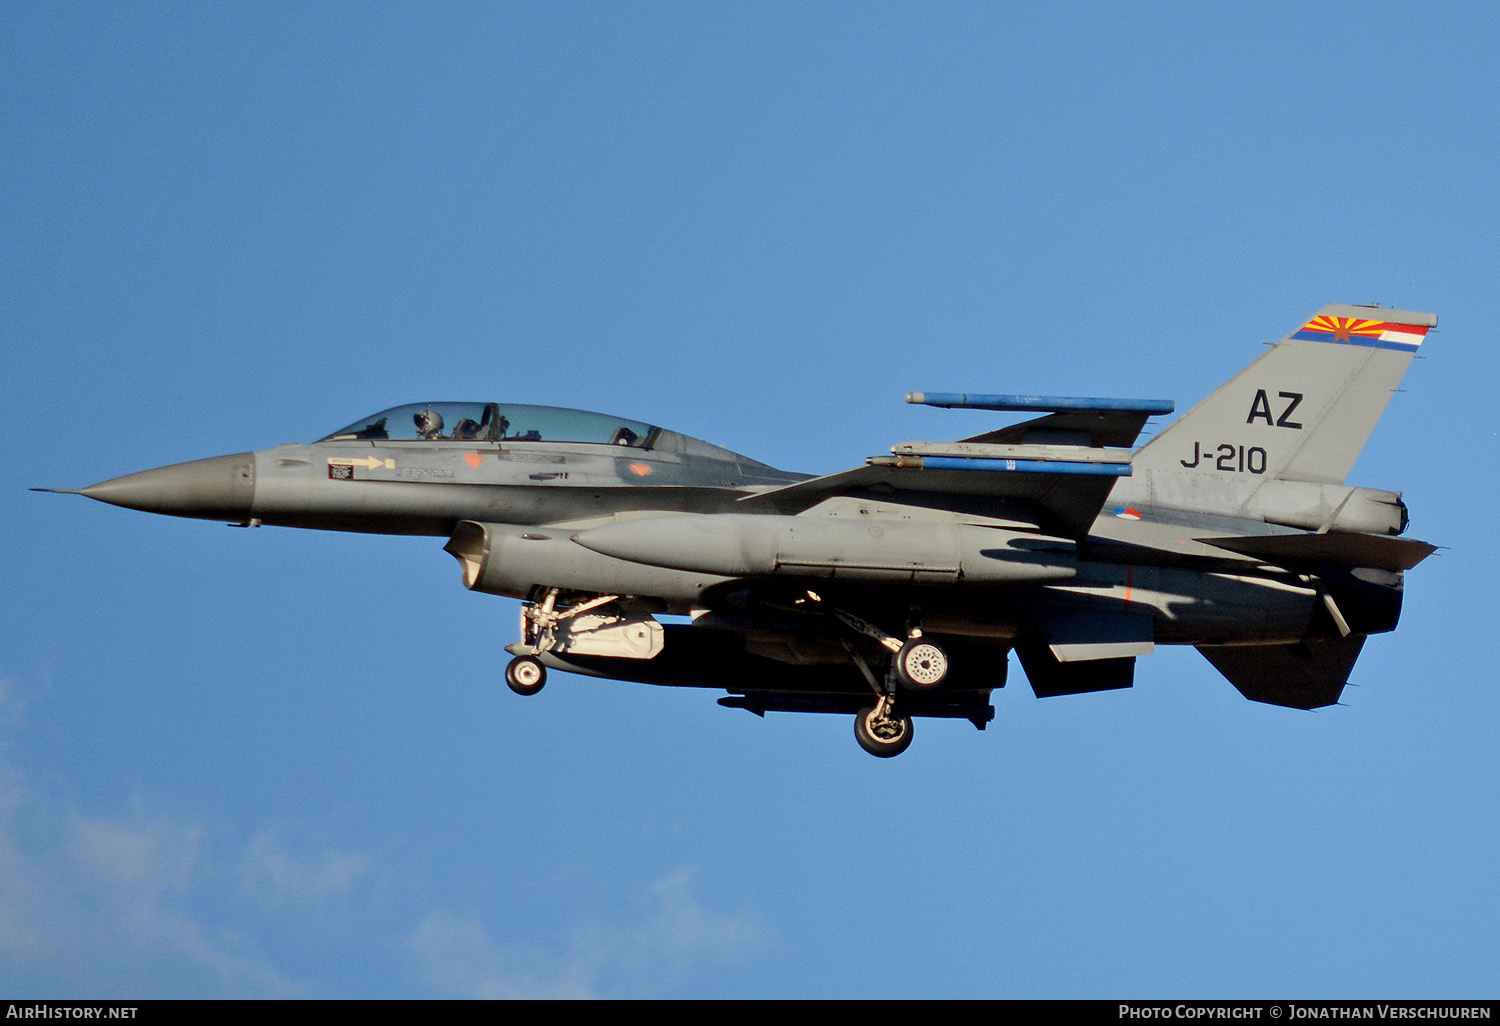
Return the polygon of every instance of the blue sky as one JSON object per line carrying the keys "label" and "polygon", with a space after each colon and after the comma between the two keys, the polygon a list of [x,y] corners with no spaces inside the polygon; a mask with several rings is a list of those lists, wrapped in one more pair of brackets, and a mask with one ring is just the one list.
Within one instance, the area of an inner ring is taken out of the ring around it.
{"label": "blue sky", "polygon": [[[1500,951],[1493,562],[1499,373],[1486,306],[1500,281],[1500,15],[1487,4],[31,5],[0,7],[0,390],[13,432],[0,460],[0,993],[16,996],[761,996],[794,997],[1494,996]],[[1037,701],[1016,666],[989,731],[924,719],[911,752],[887,763],[859,752],[846,717],[744,715],[700,694],[557,676],[537,699],[517,699],[501,682],[516,604],[466,592],[440,541],[228,528],[25,491],[315,437],[388,405],[437,398],[532,402],[603,410],[683,430],[789,469],[832,473],[904,440],[960,438],[998,422],[991,414],[906,407],[907,389],[1163,397],[1186,409],[1327,302],[1378,303],[1441,315],[1350,481],[1405,491],[1414,535],[1446,547],[1410,575],[1402,627],[1367,644],[1341,707],[1306,714],[1247,703],[1193,650],[1159,649],[1126,692]]]}

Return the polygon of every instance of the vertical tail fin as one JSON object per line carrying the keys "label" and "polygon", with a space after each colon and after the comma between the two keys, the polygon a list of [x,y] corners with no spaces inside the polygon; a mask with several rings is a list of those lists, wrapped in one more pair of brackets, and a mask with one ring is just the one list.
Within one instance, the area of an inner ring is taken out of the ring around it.
{"label": "vertical tail fin", "polygon": [[1133,459],[1135,471],[1165,471],[1227,475],[1254,486],[1272,479],[1340,485],[1346,478],[1428,330],[1437,324],[1436,315],[1371,307],[1329,305],[1154,438]]}

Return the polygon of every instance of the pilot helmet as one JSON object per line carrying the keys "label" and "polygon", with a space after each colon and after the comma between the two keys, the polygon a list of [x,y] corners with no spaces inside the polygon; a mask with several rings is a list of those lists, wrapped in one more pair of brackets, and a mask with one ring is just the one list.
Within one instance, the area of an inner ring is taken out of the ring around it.
{"label": "pilot helmet", "polygon": [[443,419],[437,411],[429,409],[425,409],[414,415],[414,420],[418,433],[424,435],[434,435],[441,431],[444,425]]}

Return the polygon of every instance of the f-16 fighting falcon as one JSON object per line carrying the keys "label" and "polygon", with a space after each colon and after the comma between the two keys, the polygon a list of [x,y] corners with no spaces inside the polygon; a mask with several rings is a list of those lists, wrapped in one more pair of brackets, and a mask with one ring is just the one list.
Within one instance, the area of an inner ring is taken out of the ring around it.
{"label": "f-16 fighting falcon", "polygon": [[1159,644],[1192,645],[1249,700],[1306,710],[1336,703],[1367,637],[1396,627],[1406,572],[1435,548],[1403,537],[1409,515],[1399,493],[1343,483],[1436,316],[1374,307],[1329,305],[1141,448],[1132,448],[1149,417],[1173,412],[1171,401],[913,392],[908,403],[1026,413],[1032,418],[954,442],[905,442],[853,469],[819,478],[783,471],[669,429],[599,413],[495,402],[426,402],[377,412],[315,442],[199,460],[122,476],[72,492],[129,509],[242,524],[443,537],[468,589],[522,600],[521,628],[505,678],[518,695],[540,693],[551,670],[667,686],[723,689],[720,705],[752,711],[843,713],[853,717],[857,742],[874,756],[896,756],[912,743],[914,717],[964,718],[984,730],[1013,649],[1036,695],[1048,697],[1131,687],[1136,660]]}

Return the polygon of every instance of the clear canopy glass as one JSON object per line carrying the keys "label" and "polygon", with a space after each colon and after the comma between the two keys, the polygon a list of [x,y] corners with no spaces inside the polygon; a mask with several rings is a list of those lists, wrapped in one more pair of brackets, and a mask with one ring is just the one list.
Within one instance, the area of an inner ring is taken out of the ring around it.
{"label": "clear canopy glass", "polygon": [[652,425],[592,412],[536,405],[460,402],[407,404],[377,413],[329,435],[319,441],[367,440],[376,441],[542,441],[592,443],[644,448],[654,430]]}

